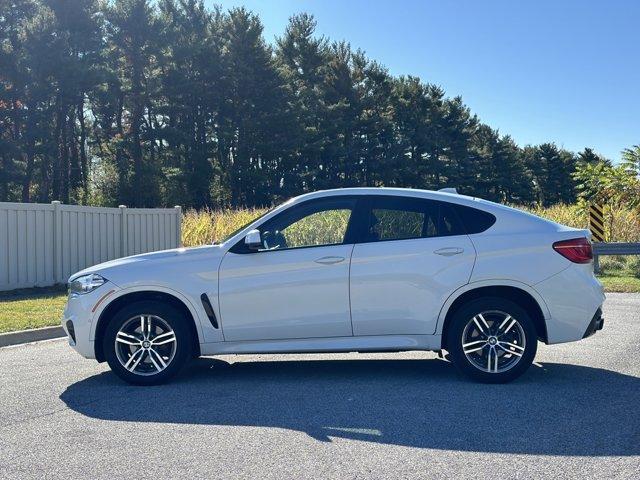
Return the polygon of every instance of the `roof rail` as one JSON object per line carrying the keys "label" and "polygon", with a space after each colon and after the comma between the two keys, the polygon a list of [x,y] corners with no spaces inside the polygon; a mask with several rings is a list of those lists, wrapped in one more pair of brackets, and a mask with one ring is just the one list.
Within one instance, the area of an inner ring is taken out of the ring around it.
{"label": "roof rail", "polygon": [[454,194],[458,194],[456,188],[448,187],[446,188],[442,188],[437,191],[447,193]]}

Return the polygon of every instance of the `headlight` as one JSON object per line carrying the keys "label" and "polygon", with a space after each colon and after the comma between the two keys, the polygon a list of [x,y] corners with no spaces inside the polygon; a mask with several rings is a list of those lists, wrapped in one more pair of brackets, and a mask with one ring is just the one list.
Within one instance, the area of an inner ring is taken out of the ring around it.
{"label": "headlight", "polygon": [[90,292],[94,290],[106,282],[107,280],[99,275],[95,274],[89,274],[78,277],[69,283],[68,286],[69,294],[74,295],[85,294]]}

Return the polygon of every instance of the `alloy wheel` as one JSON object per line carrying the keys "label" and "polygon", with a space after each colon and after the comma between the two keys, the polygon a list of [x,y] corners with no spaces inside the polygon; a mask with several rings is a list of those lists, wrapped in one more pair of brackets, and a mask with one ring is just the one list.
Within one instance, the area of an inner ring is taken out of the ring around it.
{"label": "alloy wheel", "polygon": [[517,319],[505,312],[495,310],[479,313],[472,317],[465,326],[462,336],[462,348],[467,359],[476,369],[489,373],[501,373],[509,370],[519,363],[526,349],[526,337],[522,326]]}
{"label": "alloy wheel", "polygon": [[160,317],[155,315],[137,315],[126,321],[118,331],[115,338],[115,352],[118,360],[125,369],[137,375],[146,376],[158,374],[167,368],[175,356],[177,341],[175,333],[168,323]]}

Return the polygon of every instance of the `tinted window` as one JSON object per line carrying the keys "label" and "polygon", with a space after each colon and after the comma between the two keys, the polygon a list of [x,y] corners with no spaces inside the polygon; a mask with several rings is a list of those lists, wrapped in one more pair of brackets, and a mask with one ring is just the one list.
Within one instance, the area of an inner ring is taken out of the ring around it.
{"label": "tinted window", "polygon": [[351,215],[355,206],[355,199],[328,199],[326,200],[309,202],[297,207],[293,207],[267,222],[260,227],[264,248],[270,250],[316,246],[339,244],[344,243]]}
{"label": "tinted window", "polygon": [[451,207],[454,208],[458,217],[462,223],[464,228],[468,234],[480,233],[491,227],[496,221],[496,217],[490,213],[470,207],[451,204]]}
{"label": "tinted window", "polygon": [[393,197],[373,197],[364,240],[369,242],[441,236],[456,235],[464,233],[452,209],[446,204],[442,202],[421,199]]}

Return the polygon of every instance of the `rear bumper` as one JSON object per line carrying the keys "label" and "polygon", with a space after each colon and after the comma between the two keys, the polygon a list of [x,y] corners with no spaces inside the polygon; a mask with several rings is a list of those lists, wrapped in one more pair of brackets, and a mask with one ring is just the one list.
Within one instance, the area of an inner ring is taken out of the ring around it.
{"label": "rear bumper", "polygon": [[551,344],[575,341],[584,338],[586,333],[593,334],[601,325],[597,318],[602,319],[601,308],[605,299],[603,288],[599,281],[595,278],[589,265],[580,265],[576,264],[549,278],[535,285],[535,289],[544,300],[548,308],[549,316],[546,320],[547,334],[547,343]]}
{"label": "rear bumper", "polygon": [[603,328],[604,324],[604,318],[602,314],[602,309],[598,308],[587,328],[582,338],[587,338]]}

